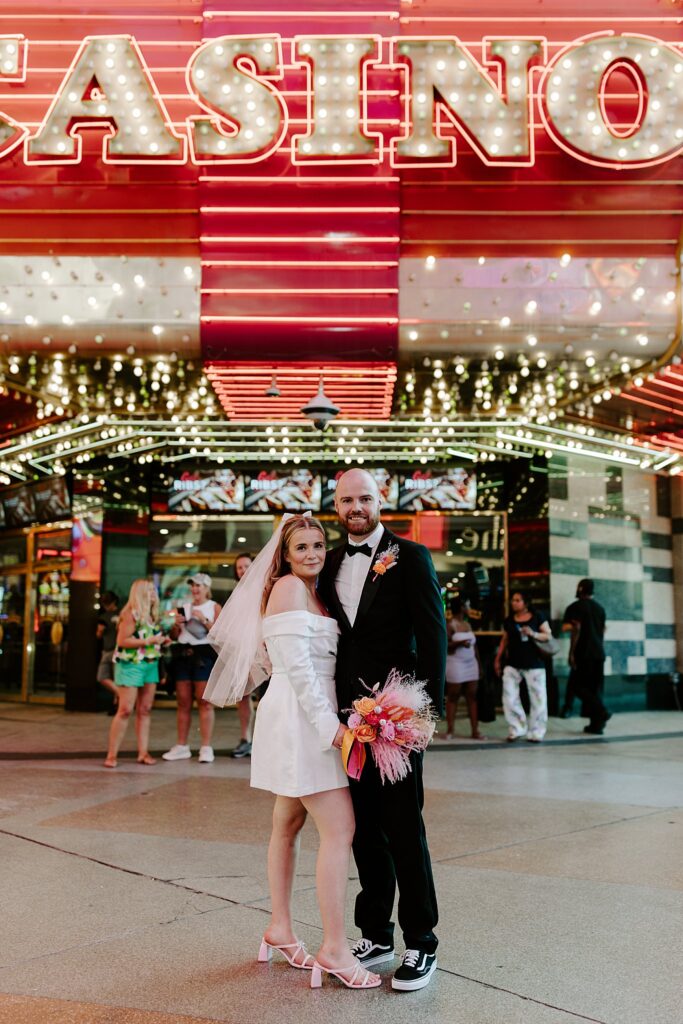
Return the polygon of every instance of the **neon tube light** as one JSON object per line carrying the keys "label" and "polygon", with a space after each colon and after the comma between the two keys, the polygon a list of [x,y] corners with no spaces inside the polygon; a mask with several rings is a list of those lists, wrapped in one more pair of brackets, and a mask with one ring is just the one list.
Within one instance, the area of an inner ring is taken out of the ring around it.
{"label": "neon tube light", "polygon": [[[86,36],[58,89],[45,121],[25,140],[25,160],[63,164],[80,160],[83,128],[105,128],[103,161],[121,163],[187,162],[227,166],[264,161],[279,150],[288,150],[292,164],[359,165],[410,167],[453,166],[457,161],[457,137],[462,134],[487,166],[529,166],[534,164],[536,127],[541,127],[557,146],[582,163],[618,170],[650,167],[683,154],[683,129],[676,111],[683,98],[682,47],[636,30],[622,33],[603,29],[573,40],[550,43],[545,36],[501,35],[463,42],[457,36],[297,35],[225,35],[205,39],[192,53],[185,69],[189,96],[205,114],[189,116],[177,132],[169,119],[139,44],[131,35]],[[630,76],[639,104],[630,124],[611,122],[608,102],[618,93],[608,87],[615,72]],[[292,134],[286,76],[305,77],[306,114],[301,134]],[[395,95],[398,83],[402,107],[401,119],[373,118],[368,99],[376,95]],[[2,111],[0,126],[15,148],[29,129]],[[257,12],[248,16],[311,19],[312,12]],[[141,14],[141,20],[198,23],[198,18]],[[326,11],[319,17],[367,19],[368,12]],[[188,41],[153,40],[148,47],[192,46]],[[655,25],[665,19],[625,19],[627,24]],[[38,67],[31,74],[64,74],[64,69]],[[390,133],[369,132],[368,125],[392,124]],[[439,22],[482,22],[486,18],[435,19]],[[370,89],[380,74],[391,88]],[[183,67],[154,67],[154,73],[183,71]],[[115,20],[117,14],[93,15],[94,20]],[[398,11],[375,15],[397,21]],[[203,15],[212,21],[223,16],[211,10]],[[10,151],[0,138],[0,159]],[[0,47],[19,37],[0,36]],[[76,20],[80,15],[59,14],[60,19]],[[68,39],[49,44],[66,48]],[[25,14],[27,21],[45,16]],[[576,25],[586,19],[567,18]],[[513,19],[534,24],[537,19]]]}

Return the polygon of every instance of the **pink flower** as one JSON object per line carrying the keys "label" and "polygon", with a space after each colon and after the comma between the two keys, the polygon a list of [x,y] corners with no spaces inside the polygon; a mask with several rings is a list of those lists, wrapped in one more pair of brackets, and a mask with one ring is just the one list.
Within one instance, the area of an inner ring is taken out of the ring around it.
{"label": "pink flower", "polygon": [[371,712],[365,716],[365,721],[369,724],[375,726],[379,724],[380,720],[377,714],[373,712]]}
{"label": "pink flower", "polygon": [[394,723],[392,721],[384,719],[380,721],[380,730],[382,738],[388,741],[392,741],[395,739],[396,731]]}
{"label": "pink flower", "polygon": [[361,725],[363,721],[363,719],[361,715],[357,713],[352,713],[349,717],[347,725],[350,729],[354,729]]}

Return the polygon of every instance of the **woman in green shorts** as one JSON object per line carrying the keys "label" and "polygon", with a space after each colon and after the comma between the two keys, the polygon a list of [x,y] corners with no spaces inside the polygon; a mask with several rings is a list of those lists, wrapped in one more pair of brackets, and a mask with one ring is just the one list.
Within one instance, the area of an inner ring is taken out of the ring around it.
{"label": "woman in green shorts", "polygon": [[118,693],[118,708],[110,729],[108,752],[104,765],[109,768],[116,768],[118,751],[125,734],[131,714],[136,708],[136,728],[138,744],[137,762],[151,766],[157,762],[149,753],[150,715],[159,678],[159,662],[162,646],[171,641],[161,632],[159,625],[159,602],[155,586],[148,580],[138,578],[131,586],[128,601],[120,614],[117,635],[117,644],[114,656],[114,680]]}

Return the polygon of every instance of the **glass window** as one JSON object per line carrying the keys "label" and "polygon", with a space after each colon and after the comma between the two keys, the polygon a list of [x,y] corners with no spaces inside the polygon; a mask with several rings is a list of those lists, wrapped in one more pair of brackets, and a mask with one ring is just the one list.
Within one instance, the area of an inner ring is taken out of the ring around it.
{"label": "glass window", "polygon": [[68,635],[69,588],[69,573],[63,570],[36,573],[35,611],[33,620],[34,640],[33,683],[32,693],[44,695],[64,694],[66,685],[66,659]]}
{"label": "glass window", "polygon": [[656,491],[656,513],[658,517],[671,518],[672,514],[672,478],[658,475],[655,477]]}
{"label": "glass window", "polygon": [[429,548],[446,600],[459,594],[469,604],[471,624],[476,632],[500,630],[504,616],[505,592],[505,518],[502,514],[482,515],[462,514],[418,514],[418,541]]}
{"label": "glass window", "polygon": [[22,534],[16,536],[4,537],[0,537],[0,567],[5,567],[20,564],[26,562],[26,535]]}
{"label": "glass window", "polygon": [[207,518],[157,519],[152,522],[150,532],[150,550],[153,555],[166,556],[183,555],[190,559],[197,553],[234,555],[241,551],[255,554],[267,542],[273,531],[275,520],[271,517],[256,516],[250,517],[231,516],[218,519]]}
{"label": "glass window", "polygon": [[71,529],[51,532],[38,532],[35,536],[35,561],[44,561],[57,558],[71,558]]}
{"label": "glass window", "polygon": [[26,580],[23,575],[9,575],[0,575],[0,689],[3,693],[20,694],[22,687],[22,660],[24,645],[24,617]]}

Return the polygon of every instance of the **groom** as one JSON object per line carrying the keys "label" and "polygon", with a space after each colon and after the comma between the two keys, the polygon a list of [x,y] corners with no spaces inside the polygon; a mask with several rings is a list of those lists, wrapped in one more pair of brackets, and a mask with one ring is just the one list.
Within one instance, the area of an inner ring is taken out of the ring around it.
{"label": "groom", "polygon": [[[334,503],[341,525],[348,531],[348,543],[329,551],[319,584],[322,598],[338,620],[341,629],[336,674],[338,705],[344,719],[354,699],[368,695],[368,687],[384,683],[392,668],[425,681],[436,713],[442,711],[447,640],[445,621],[439,583],[427,548],[393,535],[380,523],[380,497],[375,479],[363,469],[345,471],[338,482]],[[439,918],[423,818],[422,754],[411,754],[411,772],[397,784],[382,783],[372,757],[368,756],[360,781],[349,780],[356,821],[353,849],[361,886],[355,908],[355,921],[362,934],[353,951],[365,968],[394,959],[392,915],[396,886],[399,892],[398,917],[407,949],[391,983],[394,989],[408,991],[426,987],[436,969],[437,938],[433,932]],[[396,554],[392,565],[382,557],[392,545]],[[376,564],[383,563],[384,573],[375,571]]]}

